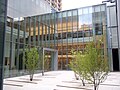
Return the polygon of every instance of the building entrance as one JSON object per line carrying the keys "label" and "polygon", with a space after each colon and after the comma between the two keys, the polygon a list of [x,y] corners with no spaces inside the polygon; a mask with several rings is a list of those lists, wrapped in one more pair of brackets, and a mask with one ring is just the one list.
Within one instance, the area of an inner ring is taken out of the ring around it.
{"label": "building entrance", "polygon": [[[42,62],[43,62],[43,65],[42,65],[42,71],[44,74],[45,68],[47,65],[51,67],[49,69],[53,71],[53,70],[57,70],[58,69],[58,51],[54,49],[50,49],[50,48],[43,48],[42,50],[43,50],[43,61]],[[46,59],[48,59],[48,61],[47,61],[48,63],[46,63]],[[49,54],[46,54],[46,52]],[[46,55],[45,55],[46,54]]]}
{"label": "building entrance", "polygon": [[113,61],[113,71],[119,71],[119,60],[118,53],[118,49],[112,49]]}

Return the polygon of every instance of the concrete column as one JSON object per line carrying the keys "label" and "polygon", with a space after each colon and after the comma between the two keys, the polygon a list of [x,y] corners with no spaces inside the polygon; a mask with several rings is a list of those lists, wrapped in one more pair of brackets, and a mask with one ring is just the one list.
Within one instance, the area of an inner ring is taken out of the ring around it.
{"label": "concrete column", "polygon": [[54,53],[54,70],[58,70],[58,51],[57,51],[55,52]]}
{"label": "concrete column", "polygon": [[51,70],[54,70],[54,56],[55,56],[53,51],[52,53],[51,51]]}
{"label": "concrete column", "polygon": [[44,76],[44,48],[43,50],[43,54],[42,52],[43,57],[41,58],[43,58],[42,65],[42,76]]}
{"label": "concrete column", "polygon": [[4,53],[5,39],[6,25],[7,9],[7,0],[0,0],[0,90],[3,90],[3,77],[4,79],[3,74],[4,60]]}
{"label": "concrete column", "polygon": [[53,53],[52,51],[51,58],[52,61],[51,62],[51,70],[55,70],[53,71],[58,70],[58,51],[54,51]]}

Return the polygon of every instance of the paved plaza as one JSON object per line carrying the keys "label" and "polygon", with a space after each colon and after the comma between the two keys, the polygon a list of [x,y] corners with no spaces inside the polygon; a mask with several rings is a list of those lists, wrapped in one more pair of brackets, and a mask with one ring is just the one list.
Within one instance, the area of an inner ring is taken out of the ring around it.
{"label": "paved plaza", "polygon": [[[82,84],[80,80],[75,80],[74,73],[73,71],[52,71],[48,72],[45,72],[45,74],[43,77],[41,73],[40,74],[36,74],[34,75],[34,79],[33,81],[29,81],[29,77],[28,75],[26,76],[17,77],[5,79],[4,82],[4,89],[2,90],[93,90],[93,85],[91,84],[86,84],[86,86],[82,86]],[[106,81],[99,86],[99,90],[120,90],[120,72],[110,72],[108,76]]]}

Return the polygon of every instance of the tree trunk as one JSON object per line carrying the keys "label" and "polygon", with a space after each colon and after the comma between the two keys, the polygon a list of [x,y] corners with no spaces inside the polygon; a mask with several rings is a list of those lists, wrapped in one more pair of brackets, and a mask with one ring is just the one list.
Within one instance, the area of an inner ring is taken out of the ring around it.
{"label": "tree trunk", "polygon": [[94,84],[94,90],[98,90],[98,85],[96,84]]}
{"label": "tree trunk", "polygon": [[34,80],[32,79],[34,78],[30,78],[30,81]]}
{"label": "tree trunk", "polygon": [[30,77],[30,81],[34,80],[33,79],[33,74],[31,74]]}
{"label": "tree trunk", "polygon": [[78,78],[76,73],[74,73],[76,80],[79,80],[79,78]]}
{"label": "tree trunk", "polygon": [[85,86],[85,83],[83,79],[82,82],[83,86]]}
{"label": "tree trunk", "polygon": [[34,73],[31,73],[30,76],[30,82],[31,80],[32,82],[33,78]]}
{"label": "tree trunk", "polygon": [[95,83],[94,86],[94,90],[97,90],[96,87]]}
{"label": "tree trunk", "polygon": [[44,76],[44,71],[42,71],[42,76]]}
{"label": "tree trunk", "polygon": [[93,81],[94,86],[94,90],[98,90],[97,86],[99,85],[96,83],[95,77],[94,79],[94,83]]}

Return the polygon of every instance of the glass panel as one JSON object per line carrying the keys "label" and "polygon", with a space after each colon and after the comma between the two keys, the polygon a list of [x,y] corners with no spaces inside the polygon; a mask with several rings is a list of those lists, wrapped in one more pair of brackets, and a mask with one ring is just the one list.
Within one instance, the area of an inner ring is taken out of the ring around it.
{"label": "glass panel", "polygon": [[[72,11],[68,11],[68,24],[67,22],[68,26],[68,29],[72,29]],[[68,31],[69,33],[69,30]]]}
{"label": "glass panel", "polygon": [[111,32],[112,36],[111,34],[112,38],[111,36],[112,44],[113,49],[114,48],[117,48],[118,46],[118,38],[117,34],[118,36],[117,32],[117,28],[111,28]]}
{"label": "glass panel", "polygon": [[79,18],[79,30],[84,30],[82,29],[83,23],[83,15],[80,15]]}
{"label": "glass panel", "polygon": [[78,10],[73,10],[73,16],[77,16],[77,14]]}
{"label": "glass panel", "polygon": [[95,6],[94,9],[95,7],[95,12],[100,12],[100,6]]}
{"label": "glass panel", "polygon": [[82,14],[82,9],[78,9],[78,15],[82,15],[83,13]]}
{"label": "glass panel", "polygon": [[[107,19],[108,21],[107,20],[108,26],[109,28],[110,24],[110,8],[108,6],[107,11]],[[103,16],[103,18],[104,18],[104,17]]]}
{"label": "glass panel", "polygon": [[[6,41],[5,49],[5,53],[4,58],[5,56],[4,67],[4,78],[9,77],[10,71],[9,71],[11,67],[11,60],[10,55],[11,51],[10,48],[11,50],[10,46],[10,42]],[[6,38],[8,38],[7,36]]]}
{"label": "glass panel", "polygon": [[74,10],[73,13],[72,22],[73,20],[72,24],[73,22],[73,31],[77,31],[77,10]]}
{"label": "glass panel", "polygon": [[20,28],[20,43],[24,43],[24,27],[25,25],[24,20],[19,23],[21,23]]}
{"label": "glass panel", "polygon": [[67,22],[66,19],[67,21],[66,16],[66,12],[63,12],[62,15],[62,29],[66,29],[67,25],[66,27],[67,23],[66,25]]}
{"label": "glass panel", "polygon": [[[7,25],[6,30],[7,28],[6,34],[8,35],[6,35],[8,38],[7,37],[6,41],[10,41],[11,35],[13,31],[13,19],[8,17],[7,18]],[[8,32],[9,32],[9,33],[8,34]]]}
{"label": "glass panel", "polygon": [[92,7],[87,8],[89,9],[89,13],[93,13],[93,11]]}
{"label": "glass panel", "polygon": [[100,23],[96,23],[95,26],[95,31],[96,35],[101,35],[103,32],[103,28],[101,24]]}
{"label": "glass panel", "polygon": [[110,18],[111,26],[116,26],[117,25],[116,22],[116,13],[115,12],[116,8],[114,7],[110,7]]}
{"label": "glass panel", "polygon": [[62,23],[61,25],[62,21],[62,17],[61,13],[58,13],[58,15],[57,26],[58,34],[62,28]]}
{"label": "glass panel", "polygon": [[106,6],[105,5],[101,5],[101,11],[105,11]]}
{"label": "glass panel", "polygon": [[83,10],[83,14],[88,14],[88,8],[84,8]]}

